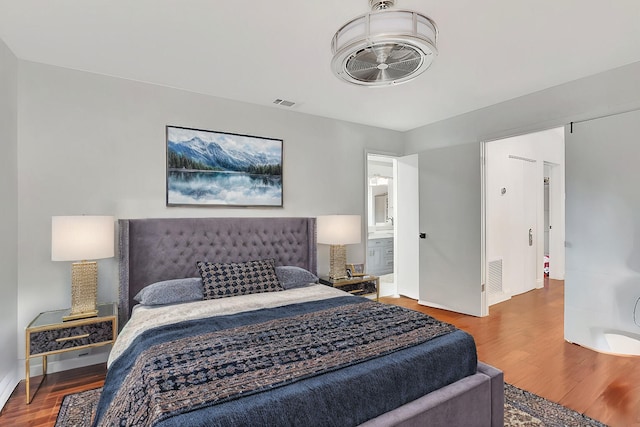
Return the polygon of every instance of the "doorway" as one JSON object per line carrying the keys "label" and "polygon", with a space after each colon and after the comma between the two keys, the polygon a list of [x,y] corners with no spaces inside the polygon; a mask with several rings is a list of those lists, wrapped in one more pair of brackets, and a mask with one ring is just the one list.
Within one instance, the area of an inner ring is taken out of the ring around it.
{"label": "doorway", "polygon": [[561,165],[553,162],[544,162],[544,189],[548,194],[548,202],[545,198],[545,217],[548,213],[548,223],[545,223],[545,247],[544,258],[545,276],[557,280],[564,280],[565,276],[565,239],[564,224],[565,220],[564,215],[564,164]]}
{"label": "doorway", "polygon": [[564,279],[564,173],[564,128],[557,128],[549,130],[485,143],[485,168],[486,261],[485,272],[489,306],[498,303],[517,295],[543,286],[551,264],[555,267],[554,275],[549,277],[560,280]]}
{"label": "doorway", "polygon": [[366,224],[366,266],[367,272],[381,277],[381,296],[406,297],[419,300],[419,207],[417,201],[419,197],[418,183],[419,179],[418,154],[398,157],[394,155],[367,152],[365,176],[367,196],[365,210],[367,219]]}
{"label": "doorway", "polygon": [[396,189],[395,172],[396,164],[395,157],[377,154],[367,153],[367,228],[366,251],[366,265],[367,273],[380,277],[380,296],[397,296],[397,289],[395,273],[394,246],[396,238],[395,231],[396,214],[395,197]]}

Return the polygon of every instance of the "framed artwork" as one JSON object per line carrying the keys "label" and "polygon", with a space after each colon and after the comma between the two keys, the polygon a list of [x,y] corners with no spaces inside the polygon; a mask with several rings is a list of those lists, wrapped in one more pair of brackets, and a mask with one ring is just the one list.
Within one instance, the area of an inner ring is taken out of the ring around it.
{"label": "framed artwork", "polygon": [[166,170],[166,206],[232,206],[283,207],[282,169],[283,159],[283,140],[253,136],[171,126],[166,126],[167,165]]}

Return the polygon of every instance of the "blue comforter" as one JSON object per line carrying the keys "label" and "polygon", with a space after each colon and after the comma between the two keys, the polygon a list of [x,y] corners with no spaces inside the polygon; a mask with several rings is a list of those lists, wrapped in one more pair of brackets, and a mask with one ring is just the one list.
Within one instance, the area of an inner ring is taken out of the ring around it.
{"label": "blue comforter", "polygon": [[[415,330],[434,335],[387,350],[377,348],[360,335],[346,339],[341,338],[334,347],[345,347],[344,351],[353,354],[355,358],[342,360],[342,353],[336,352],[326,357],[328,350],[322,346],[274,353],[284,366],[292,358],[308,357],[298,364],[306,369],[301,373],[271,378],[255,376],[256,388],[247,390],[244,383],[234,382],[239,371],[250,371],[244,362],[233,361],[226,366],[215,368],[221,379],[239,389],[222,397],[180,394],[181,409],[164,408],[161,415],[144,420],[151,426],[343,426],[356,425],[396,408],[434,390],[475,373],[477,362],[475,344],[471,336],[425,315],[394,307],[405,320],[409,319],[407,330],[417,323],[436,328]],[[145,384],[150,376],[162,370],[161,380],[155,388],[179,390],[181,381],[171,366],[196,363],[194,353],[215,360],[217,349],[233,353],[238,336],[245,334],[255,340],[255,333],[272,335],[281,328],[299,329],[295,322],[307,322],[312,313],[326,311],[340,313],[346,325],[354,321],[346,314],[372,304],[369,300],[350,296],[183,322],[150,330],[137,337],[132,344],[110,367],[93,425],[112,425],[113,418],[109,408],[123,413],[148,410],[147,400],[153,401],[152,389],[134,386]],[[183,352],[174,350],[184,343],[191,345],[204,338],[216,337],[216,344],[206,343],[203,351],[187,350]],[[173,352],[145,363],[145,353],[161,344]],[[191,383],[205,381],[211,370],[201,366],[187,380]],[[328,360],[324,370],[317,370],[312,364],[323,356]],[[254,332],[254,326],[264,324],[276,325],[271,330]],[[123,389],[133,387],[134,398],[123,399]],[[369,343],[369,353],[356,350],[355,341],[360,345]],[[388,306],[376,304],[371,311],[386,312]],[[378,338],[375,329],[365,324],[374,340]],[[258,336],[259,340],[271,340],[271,336]],[[185,399],[194,402],[185,408]],[[263,363],[272,365],[271,359]],[[392,334],[390,341],[397,341]]]}

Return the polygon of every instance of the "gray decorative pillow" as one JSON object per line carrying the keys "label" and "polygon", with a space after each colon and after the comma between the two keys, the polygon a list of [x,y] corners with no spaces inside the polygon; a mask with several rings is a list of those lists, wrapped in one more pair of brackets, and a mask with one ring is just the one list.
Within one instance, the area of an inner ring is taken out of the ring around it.
{"label": "gray decorative pillow", "polygon": [[267,292],[280,291],[284,290],[280,284],[275,273],[275,262],[272,258],[265,260],[258,260],[239,263],[213,263],[198,261],[197,267],[202,277],[204,299],[214,299],[249,294]]}
{"label": "gray decorative pillow", "polygon": [[141,304],[149,306],[171,304],[201,300],[203,299],[202,282],[201,278],[196,277],[194,278],[176,279],[158,282],[149,285],[144,288],[133,298]]}
{"label": "gray decorative pillow", "polygon": [[309,271],[300,267],[294,266],[276,266],[275,269],[276,274],[280,283],[285,290],[307,286],[318,282],[318,277]]}

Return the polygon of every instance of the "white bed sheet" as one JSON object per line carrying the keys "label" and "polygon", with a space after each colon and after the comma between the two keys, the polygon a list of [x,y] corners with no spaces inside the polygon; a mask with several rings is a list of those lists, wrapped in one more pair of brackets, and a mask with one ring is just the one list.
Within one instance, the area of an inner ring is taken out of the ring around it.
{"label": "white bed sheet", "polygon": [[160,306],[135,306],[131,317],[120,333],[109,356],[107,368],[122,354],[135,338],[147,329],[188,320],[193,320],[218,315],[227,315],[266,308],[270,308],[311,301],[351,295],[341,290],[323,285],[310,285],[312,286],[298,288],[277,292],[270,292],[177,304]]}

